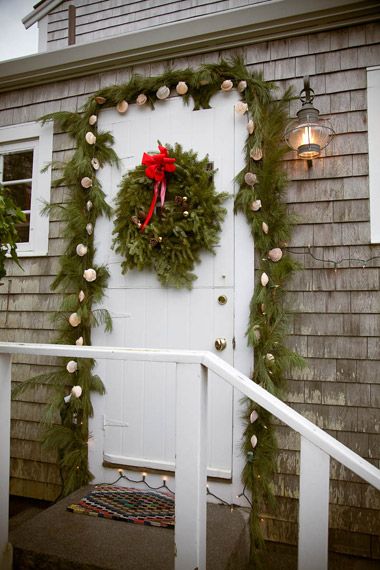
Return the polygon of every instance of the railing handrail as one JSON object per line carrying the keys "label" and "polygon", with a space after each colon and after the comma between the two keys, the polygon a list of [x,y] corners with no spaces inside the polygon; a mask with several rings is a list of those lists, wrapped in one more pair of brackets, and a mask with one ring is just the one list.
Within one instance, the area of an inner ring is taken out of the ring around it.
{"label": "railing handrail", "polygon": [[141,348],[86,346],[82,347],[67,345],[28,343],[0,342],[0,353],[19,354],[27,354],[62,357],[117,359],[126,359],[136,361],[142,361],[146,360],[160,362],[185,363],[200,364],[213,371],[217,375],[264,408],[330,456],[338,461],[376,488],[380,490],[380,470],[325,432],[292,408],[271,394],[219,357],[207,351]]}

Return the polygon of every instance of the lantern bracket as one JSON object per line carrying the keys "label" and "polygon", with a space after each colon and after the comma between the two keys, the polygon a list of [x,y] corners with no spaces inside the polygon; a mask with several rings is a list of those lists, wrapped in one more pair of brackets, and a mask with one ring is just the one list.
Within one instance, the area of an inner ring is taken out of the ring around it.
{"label": "lantern bracket", "polygon": [[312,103],[314,99],[315,95],[314,91],[310,86],[309,76],[307,74],[303,79],[304,83],[304,87],[299,96],[301,101],[303,105],[308,103]]}

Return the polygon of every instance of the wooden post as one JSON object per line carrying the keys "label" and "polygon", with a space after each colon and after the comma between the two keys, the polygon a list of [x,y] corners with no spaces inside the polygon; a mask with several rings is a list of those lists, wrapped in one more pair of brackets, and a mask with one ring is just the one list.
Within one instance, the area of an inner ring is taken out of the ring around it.
{"label": "wooden post", "polygon": [[327,570],[328,564],[328,528],[329,506],[329,470],[330,456],[302,436],[301,437],[300,480],[299,515],[298,566],[298,570]]}
{"label": "wooden post", "polygon": [[11,555],[11,547],[8,542],[9,493],[10,461],[10,400],[11,378],[11,354],[0,354],[0,453],[0,568],[3,570],[10,570],[12,566]]}
{"label": "wooden post", "polygon": [[201,365],[195,364],[177,364],[176,401],[176,456],[175,479],[176,487],[175,510],[175,543],[176,547],[175,570],[206,570],[206,514],[207,454],[207,369]]}

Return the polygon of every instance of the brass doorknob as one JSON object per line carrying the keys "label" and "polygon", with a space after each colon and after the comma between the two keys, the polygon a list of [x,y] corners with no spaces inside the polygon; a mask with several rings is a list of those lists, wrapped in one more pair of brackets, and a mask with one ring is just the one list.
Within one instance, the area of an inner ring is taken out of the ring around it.
{"label": "brass doorknob", "polygon": [[218,337],[215,341],[215,346],[216,350],[221,351],[222,351],[226,348],[227,344],[227,340],[224,338]]}

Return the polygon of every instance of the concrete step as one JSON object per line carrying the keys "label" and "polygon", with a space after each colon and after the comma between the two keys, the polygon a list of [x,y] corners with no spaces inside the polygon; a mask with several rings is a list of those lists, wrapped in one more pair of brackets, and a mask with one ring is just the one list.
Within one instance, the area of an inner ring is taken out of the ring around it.
{"label": "concrete step", "polygon": [[[144,526],[72,513],[66,510],[67,505],[76,502],[91,491],[91,486],[79,490],[10,531],[10,540],[14,549],[13,570],[174,570],[174,531],[170,529]],[[243,570],[247,565],[249,546],[247,523],[248,514],[243,509],[235,509],[231,512],[230,507],[208,504],[207,521],[207,570]]]}

